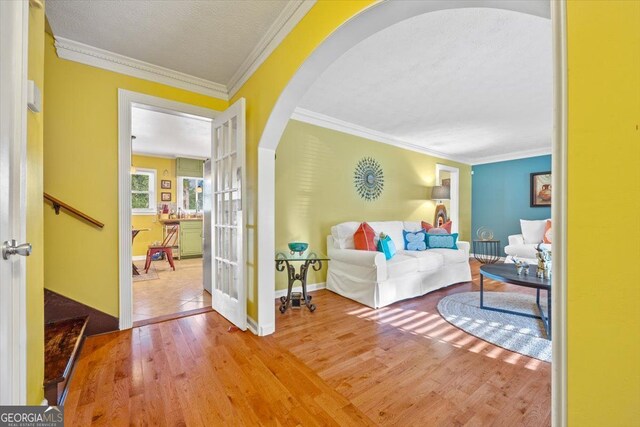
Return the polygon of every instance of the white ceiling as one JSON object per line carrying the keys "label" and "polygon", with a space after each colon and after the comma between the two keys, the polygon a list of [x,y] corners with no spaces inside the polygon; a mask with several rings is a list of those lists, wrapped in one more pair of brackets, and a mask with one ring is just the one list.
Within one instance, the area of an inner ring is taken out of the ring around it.
{"label": "white ceiling", "polygon": [[552,129],[552,76],[551,23],[548,19],[504,10],[476,8],[440,11],[411,18],[373,35],[350,50],[335,62],[312,86],[299,105],[307,115],[321,117],[380,135],[387,139],[415,146],[469,163],[479,163],[498,159],[550,152]]}
{"label": "white ceiling", "polygon": [[132,112],[132,134],[136,137],[132,142],[132,153],[137,154],[175,158],[179,157],[198,158],[205,159],[210,157],[211,149],[211,120],[168,113],[133,107]]}
{"label": "white ceiling", "polygon": [[288,0],[230,1],[182,1],[176,0],[154,1],[129,0],[109,1],[48,0],[46,6],[48,19],[55,37],[61,37],[211,81],[226,85],[253,51],[288,4]]}

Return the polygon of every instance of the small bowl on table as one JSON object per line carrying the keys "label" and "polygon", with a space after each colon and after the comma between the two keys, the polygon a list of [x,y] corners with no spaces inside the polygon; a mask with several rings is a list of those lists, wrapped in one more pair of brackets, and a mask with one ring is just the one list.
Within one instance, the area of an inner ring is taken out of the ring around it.
{"label": "small bowl on table", "polygon": [[302,242],[289,242],[288,245],[291,255],[293,255],[297,252],[300,256],[301,255],[306,251],[309,245],[308,243]]}

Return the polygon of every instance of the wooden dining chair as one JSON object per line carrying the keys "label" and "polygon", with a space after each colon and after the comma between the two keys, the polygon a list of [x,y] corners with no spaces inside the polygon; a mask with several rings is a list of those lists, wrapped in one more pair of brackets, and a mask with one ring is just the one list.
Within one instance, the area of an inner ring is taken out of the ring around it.
{"label": "wooden dining chair", "polygon": [[164,253],[170,265],[175,272],[175,267],[173,257],[173,249],[171,245],[172,239],[177,235],[178,229],[178,225],[174,225],[174,226],[170,228],[163,242],[159,245],[149,245],[148,250],[146,255],[145,268],[145,273],[147,273],[151,265],[152,259],[153,256],[158,253]]}

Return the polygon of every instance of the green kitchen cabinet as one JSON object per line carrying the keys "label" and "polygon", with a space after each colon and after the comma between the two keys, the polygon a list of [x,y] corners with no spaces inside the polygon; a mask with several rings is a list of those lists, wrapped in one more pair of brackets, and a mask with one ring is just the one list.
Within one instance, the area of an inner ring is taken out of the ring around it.
{"label": "green kitchen cabinet", "polygon": [[176,175],[179,177],[183,176],[186,177],[192,177],[203,178],[203,168],[204,162],[203,160],[184,158],[176,158]]}
{"label": "green kitchen cabinet", "polygon": [[203,222],[200,220],[193,220],[191,221],[181,221],[180,226],[180,256],[183,257],[202,256],[203,250]]}

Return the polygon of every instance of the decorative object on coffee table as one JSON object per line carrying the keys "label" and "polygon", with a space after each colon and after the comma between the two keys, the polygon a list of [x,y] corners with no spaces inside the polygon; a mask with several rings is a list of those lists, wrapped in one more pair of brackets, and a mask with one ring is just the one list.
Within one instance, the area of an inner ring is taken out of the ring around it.
{"label": "decorative object on coffee table", "polygon": [[372,201],[377,199],[382,193],[384,186],[384,176],[383,171],[380,165],[375,159],[369,157],[365,157],[357,163],[354,173],[354,185],[356,190],[360,197],[367,201]]}
{"label": "decorative object on coffee table", "polygon": [[[513,266],[509,264],[495,264],[493,265],[482,265],[480,268],[480,308],[515,315],[541,319],[544,325],[548,338],[551,339],[551,312],[552,308],[551,295],[551,279],[539,278],[532,274],[526,275],[518,275]],[[498,281],[536,290],[536,303],[539,314],[531,314],[502,308],[487,306],[484,301],[484,278],[486,277]],[[545,290],[547,294],[546,316],[540,302],[540,290]]]}
{"label": "decorative object on coffee table", "polygon": [[[302,303],[312,312],[316,310],[316,306],[310,302],[312,297],[307,294],[307,275],[310,265],[314,271],[319,271],[322,267],[322,261],[329,261],[328,257],[320,253],[311,251],[294,252],[290,251],[280,251],[276,253],[275,260],[276,270],[280,272],[287,270],[288,284],[287,296],[280,298],[281,303],[280,312],[284,314],[290,306]],[[300,281],[302,292],[302,301],[298,296],[298,303],[293,303],[293,286],[296,281]],[[297,262],[303,263],[299,267],[299,272],[296,272],[295,263]]]}
{"label": "decorative object on coffee table", "polygon": [[552,263],[551,258],[552,254],[551,251],[541,247],[541,243],[536,246],[536,257],[538,261],[537,266],[536,276],[539,278],[551,279]]}
{"label": "decorative object on coffee table", "polygon": [[530,207],[550,207],[552,202],[551,197],[551,186],[552,180],[550,171],[545,172],[531,173],[530,176]]}
{"label": "decorative object on coffee table", "polygon": [[474,258],[483,264],[492,264],[498,262],[500,258],[500,240],[473,240],[473,250]]}

